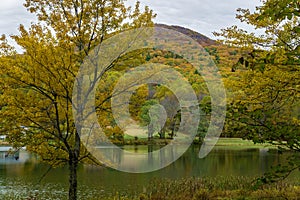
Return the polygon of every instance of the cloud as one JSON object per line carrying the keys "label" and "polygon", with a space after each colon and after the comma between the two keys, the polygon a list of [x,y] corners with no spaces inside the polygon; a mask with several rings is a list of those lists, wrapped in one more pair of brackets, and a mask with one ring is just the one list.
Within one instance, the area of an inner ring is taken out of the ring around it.
{"label": "cloud", "polygon": [[24,1],[20,0],[1,0],[0,5],[0,34],[5,34],[9,35],[13,34],[17,34],[18,32],[17,30],[19,26],[19,24],[23,24],[28,26],[34,19],[33,15],[30,14],[23,5]]}
{"label": "cloud", "polygon": [[[171,25],[180,25],[185,27],[190,28],[210,37],[213,37],[212,32],[217,31],[221,29],[235,24],[247,29],[251,29],[249,26],[241,24],[235,17],[236,13],[236,9],[240,7],[244,8],[248,8],[254,10],[256,6],[261,5],[260,0],[253,0],[249,1],[241,0],[170,0],[140,0],[143,6],[147,5],[157,13],[157,18],[154,20],[159,23],[165,23]],[[134,2],[134,0],[129,0],[130,4]]]}
{"label": "cloud", "polygon": [[[241,24],[236,18],[235,20],[236,9],[240,7],[254,10],[255,6],[260,5],[260,0],[251,0],[247,1],[243,0],[140,0],[142,6],[148,5],[158,15],[154,22],[161,23],[165,23],[171,25],[180,25],[197,31],[210,37],[213,37],[212,32],[235,24],[241,27],[252,30],[249,26]],[[22,6],[25,0],[0,0],[0,34],[16,34],[19,24],[24,24],[25,26],[29,26],[30,22],[35,20],[33,15],[27,12],[26,8]],[[135,0],[128,0],[126,4],[134,5]]]}

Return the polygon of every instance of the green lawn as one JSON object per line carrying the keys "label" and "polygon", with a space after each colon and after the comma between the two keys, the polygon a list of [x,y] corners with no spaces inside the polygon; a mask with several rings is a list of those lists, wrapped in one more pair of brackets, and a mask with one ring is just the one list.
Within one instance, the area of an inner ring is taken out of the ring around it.
{"label": "green lawn", "polygon": [[[217,142],[216,146],[224,146],[239,147],[256,148],[266,147],[270,147],[277,148],[275,147],[277,146],[266,143],[262,143],[256,144],[250,140],[245,140],[241,138],[219,138],[218,142]],[[208,143],[209,145],[209,142]]]}
{"label": "green lawn", "polygon": [[[266,148],[264,147],[273,148],[277,148],[277,146],[266,143],[262,143],[256,144],[250,140],[245,140],[241,138],[219,138],[217,143],[215,146],[231,147],[242,148]],[[138,138],[138,140],[135,140],[135,137],[125,134],[124,137],[125,143],[130,141],[132,142],[136,141],[137,144],[147,144],[148,139],[146,138]],[[153,141],[153,143],[158,143],[158,144],[165,141],[169,141],[168,139],[164,139],[154,138]],[[209,145],[213,145],[213,143],[209,141],[207,141],[206,144]]]}

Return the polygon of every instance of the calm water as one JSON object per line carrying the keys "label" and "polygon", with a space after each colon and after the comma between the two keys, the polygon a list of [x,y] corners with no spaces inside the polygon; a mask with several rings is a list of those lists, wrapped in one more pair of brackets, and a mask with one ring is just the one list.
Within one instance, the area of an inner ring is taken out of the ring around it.
{"label": "calm water", "polygon": [[[150,181],[156,178],[166,178],[177,179],[187,177],[209,177],[232,176],[243,176],[256,177],[268,170],[271,166],[285,161],[287,154],[278,154],[276,150],[260,149],[236,149],[229,147],[215,147],[211,153],[204,159],[199,159],[197,156],[199,150],[199,146],[191,146],[188,150],[182,157],[172,164],[165,168],[154,172],[143,174],[133,174],[121,172],[108,168],[89,166],[80,166],[78,174],[79,178],[79,190],[81,195],[87,199],[90,195],[100,197],[118,193],[132,193],[142,191],[148,185]],[[0,158],[0,196],[6,193],[20,193],[20,195],[39,193],[50,193],[57,196],[58,199],[67,194],[68,178],[68,172],[67,168],[60,168],[52,169],[45,175],[49,167],[46,165],[38,162],[35,156],[24,151],[20,153],[19,161],[12,158],[5,158],[1,153]],[[146,146],[139,146],[135,151],[145,151]],[[300,178],[299,174],[291,178]],[[126,149],[132,149],[131,145],[126,147]],[[40,180],[44,175],[44,179]]]}

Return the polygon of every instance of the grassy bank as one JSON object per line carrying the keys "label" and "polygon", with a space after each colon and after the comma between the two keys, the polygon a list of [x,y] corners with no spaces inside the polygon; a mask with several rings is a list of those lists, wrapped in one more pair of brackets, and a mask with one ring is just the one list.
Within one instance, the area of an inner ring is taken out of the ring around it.
{"label": "grassy bank", "polygon": [[219,138],[218,142],[217,142],[216,146],[220,146],[227,147],[225,146],[235,147],[239,147],[244,148],[242,147],[251,148],[266,148],[264,147],[273,148],[277,148],[277,146],[269,144],[270,143],[263,143],[255,144],[253,141],[249,140],[245,140],[241,138]]}
{"label": "grassy bank", "polygon": [[276,199],[300,199],[300,185],[295,183],[281,182],[270,185],[255,187],[255,180],[244,177],[221,177],[217,178],[191,178],[176,180],[155,180],[151,182],[145,192],[135,196],[117,195],[106,200],[178,200],[204,200],[227,199]]}
{"label": "grassy bank", "polygon": [[[255,144],[250,140],[245,140],[241,138],[219,138],[217,144],[216,142],[215,146],[231,147],[242,148],[266,148],[264,147],[273,148],[277,148],[277,146],[266,143],[259,144]],[[144,145],[151,144],[162,145],[166,145],[172,141],[172,139],[168,138],[164,139],[154,138],[150,141],[148,141],[148,138],[140,138],[127,135],[124,136],[124,141],[120,142],[119,145]],[[206,145],[214,145],[213,143],[207,140]],[[195,141],[196,144],[199,144],[199,141]]]}
{"label": "grassy bank", "polygon": [[[288,199],[295,200],[300,198],[300,182],[296,183],[286,182],[280,182],[255,188],[255,180],[248,177],[227,177],[205,178],[194,178],[186,178],[173,180],[169,179],[153,179],[148,185],[144,187],[144,191],[140,193],[133,191],[129,191],[125,193],[119,192],[113,195],[105,197],[103,195],[99,196],[100,192],[92,188],[83,188],[79,185],[79,192],[78,199],[87,200],[214,200],[218,199],[222,200],[229,199],[239,200],[246,199],[244,200],[265,199],[274,199],[278,200],[283,199]],[[42,189],[39,191],[34,191],[33,193],[25,194],[17,191],[14,193],[7,193],[0,196],[1,199],[6,200],[12,200],[10,199],[19,200],[24,199],[31,200],[58,199],[62,200],[67,199],[67,192],[60,193],[56,192],[46,192]]]}
{"label": "grassy bank", "polygon": [[[265,143],[261,144],[254,144],[252,141],[248,140],[244,140],[241,138],[219,138],[217,144],[214,146],[221,146],[226,147],[226,146],[230,147],[245,148],[262,148],[266,147],[271,148],[276,148],[276,146],[274,145],[269,144]],[[135,137],[128,135],[124,135],[124,141],[114,142],[118,145],[148,145],[146,144],[162,145],[160,146],[166,145],[172,141],[172,139],[171,138],[161,139],[157,137],[155,137],[149,141],[148,138],[141,138]],[[8,142],[4,141],[0,141],[0,146],[5,146],[10,145]],[[210,145],[210,141],[206,142],[207,145]],[[195,143],[199,143],[196,140]]]}

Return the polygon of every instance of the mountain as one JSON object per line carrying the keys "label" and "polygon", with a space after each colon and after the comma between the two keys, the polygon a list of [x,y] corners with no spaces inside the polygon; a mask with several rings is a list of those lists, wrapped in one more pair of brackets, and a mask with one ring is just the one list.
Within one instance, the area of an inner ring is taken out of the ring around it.
{"label": "mountain", "polygon": [[162,27],[162,28],[171,29],[177,31],[190,37],[199,43],[200,45],[205,46],[216,45],[216,41],[209,38],[197,32],[190,29],[179,26],[173,25],[159,24],[155,24],[155,26]]}

